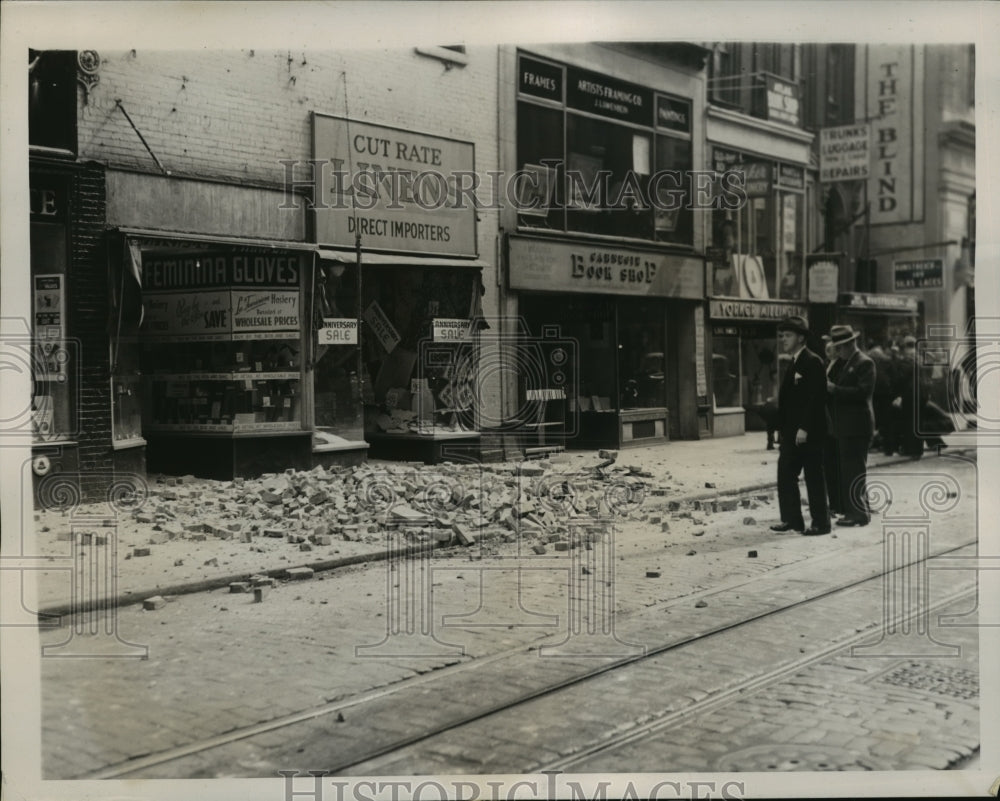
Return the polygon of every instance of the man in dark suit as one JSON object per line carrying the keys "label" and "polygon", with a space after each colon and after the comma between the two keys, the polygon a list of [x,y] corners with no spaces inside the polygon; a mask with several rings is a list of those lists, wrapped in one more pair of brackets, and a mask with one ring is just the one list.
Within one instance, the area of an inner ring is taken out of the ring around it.
{"label": "man in dark suit", "polygon": [[837,520],[837,526],[863,526],[869,524],[871,514],[867,499],[866,474],[866,460],[874,432],[873,393],[876,381],[876,369],[874,361],[858,349],[856,340],[860,334],[847,325],[835,325],[830,330],[831,343],[836,346],[841,367],[836,376],[827,378],[827,391],[830,397],[833,433],[837,440],[839,457],[841,496],[844,516]]}
{"label": "man in dark suit", "polygon": [[[826,377],[823,360],[805,346],[809,331],[806,322],[802,317],[792,316],[784,319],[778,326],[778,336],[782,351],[792,357],[778,392],[778,411],[780,446],[777,472],[779,505],[782,523],[771,527],[772,531],[785,532],[794,530],[809,535],[828,534],[831,529],[823,466],[823,447],[827,432],[825,385]],[[805,530],[798,485],[799,473],[804,473],[812,525]]]}
{"label": "man in dark suit", "polygon": [[[841,498],[839,454],[837,440],[833,433],[832,420],[832,399],[828,394],[827,399],[827,434],[824,446],[824,473],[827,489],[829,509],[832,514],[842,515],[845,511]],[[828,334],[823,336],[826,361],[826,373],[828,380],[836,382],[842,363],[837,354],[837,348],[832,343]]]}

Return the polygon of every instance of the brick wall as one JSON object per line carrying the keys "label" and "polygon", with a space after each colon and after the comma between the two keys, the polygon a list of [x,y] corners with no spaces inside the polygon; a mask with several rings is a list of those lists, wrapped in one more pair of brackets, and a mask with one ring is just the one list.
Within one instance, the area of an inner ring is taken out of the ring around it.
{"label": "brick wall", "polygon": [[108,319],[108,300],[104,226],[105,218],[105,195],[104,172],[100,165],[84,164],[77,174],[71,190],[71,261],[69,266],[67,315],[69,335],[80,342],[80,395],[77,399],[80,487],[84,500],[96,500],[105,497],[109,475],[113,468],[111,441],[111,404],[109,377],[107,323]]}
{"label": "brick wall", "polygon": [[[92,159],[116,167],[159,173],[156,164],[115,102],[120,101],[165,169],[174,173],[233,182],[279,186],[285,175],[281,160],[311,157],[311,110],[475,143],[477,171],[497,170],[497,51],[495,47],[469,47],[467,65],[446,69],[441,61],[416,54],[413,49],[339,51],[286,51],[236,50],[196,51],[101,51],[100,80],[80,110],[79,139],[80,159]],[[479,224],[479,252],[492,261],[497,227],[495,215],[485,213]]]}

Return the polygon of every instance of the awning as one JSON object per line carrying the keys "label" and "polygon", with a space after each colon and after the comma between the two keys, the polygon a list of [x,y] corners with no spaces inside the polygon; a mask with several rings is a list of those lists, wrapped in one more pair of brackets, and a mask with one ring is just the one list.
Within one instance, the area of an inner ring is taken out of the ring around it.
{"label": "awning", "polygon": [[[362,265],[386,266],[391,265],[403,265],[437,267],[466,267],[480,269],[488,266],[484,261],[477,259],[461,259],[452,257],[418,256],[410,254],[391,254],[363,252],[361,256]],[[337,250],[326,248],[317,248],[318,256],[322,259],[348,264],[355,264],[357,259],[355,250]]]}
{"label": "awning", "polygon": [[276,250],[316,251],[317,246],[313,243],[283,240],[272,240],[161,230],[122,227],[112,229],[130,239],[142,240],[142,244],[151,244],[155,246],[169,247],[173,245],[221,245]]}

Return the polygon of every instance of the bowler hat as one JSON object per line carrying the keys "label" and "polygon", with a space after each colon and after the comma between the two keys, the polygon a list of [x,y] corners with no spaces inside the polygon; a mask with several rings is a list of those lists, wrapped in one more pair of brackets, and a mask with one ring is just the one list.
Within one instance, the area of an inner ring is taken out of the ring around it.
{"label": "bowler hat", "polygon": [[855,339],[860,335],[860,331],[854,331],[850,325],[836,325],[831,328],[830,333],[831,343],[835,345],[845,344]]}
{"label": "bowler hat", "polygon": [[805,335],[809,334],[808,325],[803,317],[799,316],[787,316],[776,326],[779,333],[786,330]]}

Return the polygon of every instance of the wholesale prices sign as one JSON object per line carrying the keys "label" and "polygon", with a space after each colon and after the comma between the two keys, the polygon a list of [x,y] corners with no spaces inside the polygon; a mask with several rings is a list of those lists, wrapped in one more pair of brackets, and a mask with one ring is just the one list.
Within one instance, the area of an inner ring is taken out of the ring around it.
{"label": "wholesale prices sign", "polygon": [[448,256],[477,256],[476,209],[467,189],[475,179],[474,145],[468,142],[313,113],[313,157],[315,161],[313,180],[316,190],[315,219],[318,244],[354,248],[359,235],[362,248],[393,252]]}

